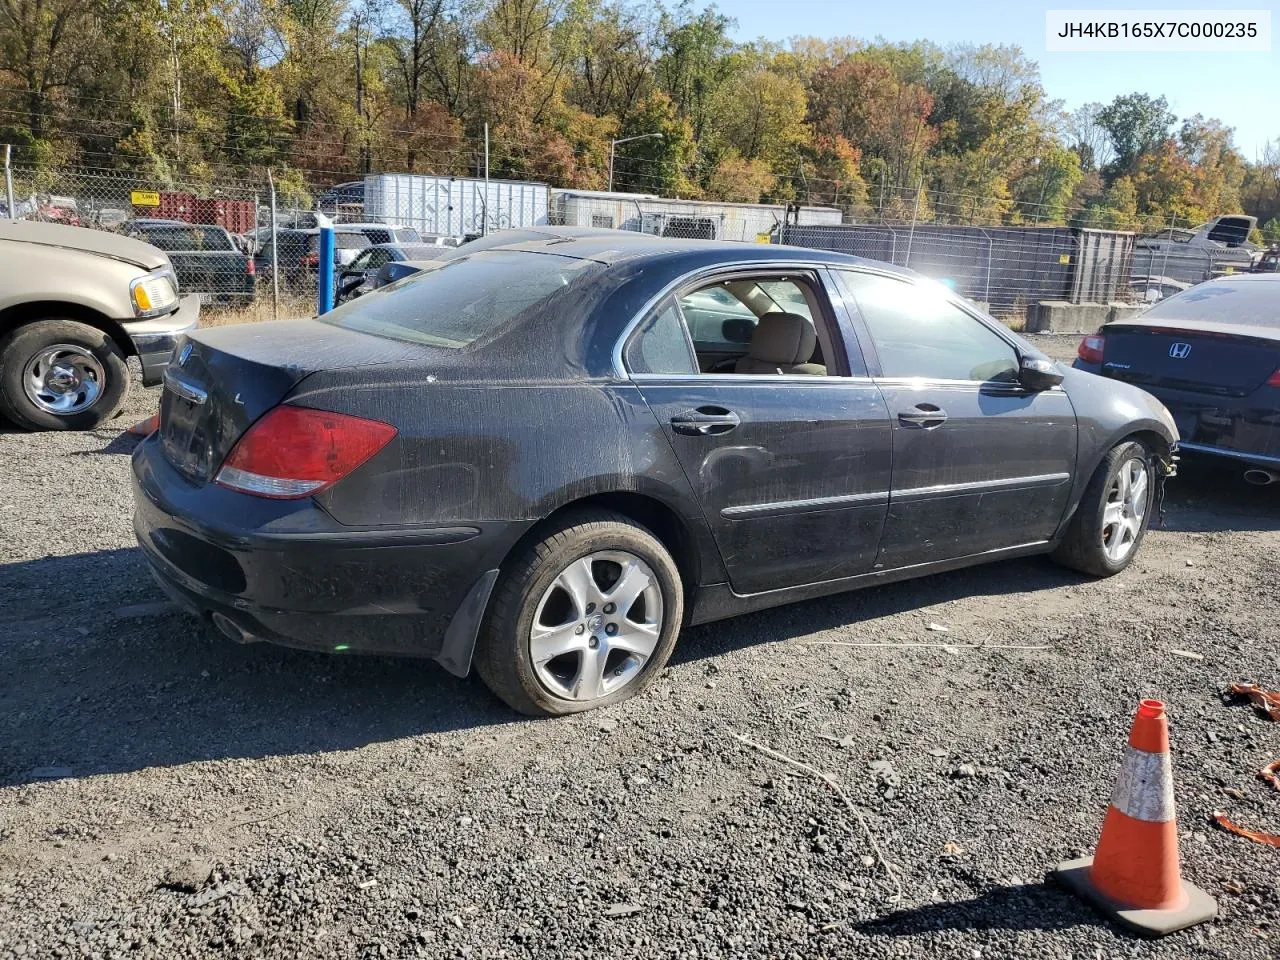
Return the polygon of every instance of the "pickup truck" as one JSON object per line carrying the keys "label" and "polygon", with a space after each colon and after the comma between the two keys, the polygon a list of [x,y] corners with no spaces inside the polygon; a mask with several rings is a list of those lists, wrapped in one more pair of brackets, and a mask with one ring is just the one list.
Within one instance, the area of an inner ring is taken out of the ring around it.
{"label": "pickup truck", "polygon": [[198,326],[200,305],[197,296],[182,297],[169,257],[153,246],[112,233],[54,223],[0,220],[0,395],[0,415],[20,427],[35,430],[93,429],[119,412],[131,383],[126,358],[138,357],[145,385],[160,383],[178,338]]}
{"label": "pickup truck", "polygon": [[246,304],[254,298],[256,269],[253,258],[242,252],[224,227],[210,224],[191,224],[175,220],[138,219],[130,222],[124,229],[125,235],[155,246],[168,254],[179,283],[185,291],[199,295],[202,301],[226,304]]}

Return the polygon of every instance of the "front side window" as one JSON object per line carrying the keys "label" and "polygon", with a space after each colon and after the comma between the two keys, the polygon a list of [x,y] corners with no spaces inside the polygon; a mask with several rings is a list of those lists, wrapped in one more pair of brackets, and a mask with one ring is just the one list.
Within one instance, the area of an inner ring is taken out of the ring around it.
{"label": "front side window", "polygon": [[920,378],[942,380],[1015,382],[1020,364],[1012,346],[929,285],[873,274],[840,270],[835,272],[865,322],[880,358],[882,375],[887,378]]}

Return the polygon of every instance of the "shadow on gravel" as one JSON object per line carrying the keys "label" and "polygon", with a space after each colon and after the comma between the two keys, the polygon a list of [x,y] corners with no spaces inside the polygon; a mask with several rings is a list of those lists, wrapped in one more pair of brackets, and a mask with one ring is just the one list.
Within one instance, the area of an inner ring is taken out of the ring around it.
{"label": "shadow on gravel", "polygon": [[1179,475],[1168,482],[1166,501],[1167,517],[1164,529],[1182,532],[1214,532],[1235,530],[1280,531],[1280,482],[1263,487],[1252,485],[1243,480],[1243,466],[1224,462],[1216,459],[1184,456],[1179,465]]}
{"label": "shadow on gravel", "polygon": [[138,550],[114,550],[0,566],[0,743],[0,783],[11,784],[171,766],[196,761],[322,753],[444,731],[476,728],[521,720],[477,684],[459,680],[429,661],[316,654],[265,645],[237,646],[160,599]]}
{"label": "shadow on gravel", "polygon": [[106,446],[98,450],[77,451],[71,455],[80,457],[87,456],[122,455],[127,456],[131,455],[138,444],[142,441],[143,437],[128,433],[128,428],[126,427],[109,441]]}
{"label": "shadow on gravel", "polygon": [[946,930],[965,932],[1004,930],[1059,930],[1077,926],[1090,919],[1086,909],[1074,903],[1060,888],[1042,882],[1010,887],[995,887],[970,900],[936,903],[899,911],[858,925],[857,929],[864,934],[880,936],[912,936]]}
{"label": "shadow on gravel", "polygon": [[691,629],[682,635],[671,660],[676,664],[718,655],[760,643],[783,641],[842,626],[868,621],[968,597],[999,597],[1003,595],[1053,590],[1094,581],[1088,577],[1060,567],[1046,558],[1036,557],[990,564],[835,595],[827,598],[805,601]]}

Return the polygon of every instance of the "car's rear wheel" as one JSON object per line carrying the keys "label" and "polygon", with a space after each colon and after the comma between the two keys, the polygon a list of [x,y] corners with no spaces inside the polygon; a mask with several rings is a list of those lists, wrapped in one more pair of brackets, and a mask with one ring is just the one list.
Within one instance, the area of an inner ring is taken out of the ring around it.
{"label": "car's rear wheel", "polygon": [[19,426],[33,430],[79,430],[94,428],[118,412],[129,389],[129,374],[125,357],[108,334],[87,325],[66,319],[50,319],[23,325],[0,337],[0,413]]}
{"label": "car's rear wheel", "polygon": [[1132,562],[1146,533],[1156,488],[1156,476],[1152,454],[1141,442],[1129,441],[1116,446],[1103,459],[1090,481],[1062,542],[1053,554],[1054,559],[1066,566],[1094,576],[1110,576],[1123,570]]}
{"label": "car's rear wheel", "polygon": [[619,515],[603,511],[583,511],[567,517],[517,554],[504,568],[476,649],[475,667],[489,688],[512,708],[530,715],[565,715],[619,702],[643,691],[664,666],[674,646],[683,616],[683,590],[678,570],[669,552],[648,530]]}

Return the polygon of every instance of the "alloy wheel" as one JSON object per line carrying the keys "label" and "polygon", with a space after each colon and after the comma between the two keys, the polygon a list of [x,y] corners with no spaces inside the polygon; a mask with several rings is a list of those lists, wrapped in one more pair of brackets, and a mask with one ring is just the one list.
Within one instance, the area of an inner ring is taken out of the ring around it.
{"label": "alloy wheel", "polygon": [[1146,462],[1139,458],[1131,458],[1125,462],[1111,483],[1104,508],[1102,522],[1102,540],[1104,552],[1111,562],[1117,563],[1125,559],[1135,546],[1147,508],[1149,477]]}
{"label": "alloy wheel", "polygon": [[659,643],[663,625],[663,600],[659,580],[649,564],[636,555],[621,549],[596,552],[574,561],[553,580],[537,604],[529,637],[529,654],[538,682],[556,697],[582,702],[599,699],[615,693],[637,680]]}

